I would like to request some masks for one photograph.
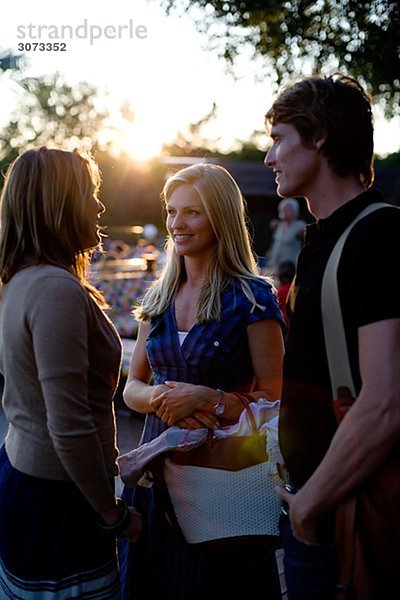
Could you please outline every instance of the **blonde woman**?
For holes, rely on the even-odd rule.
[[[146,443],[173,424],[188,428],[213,427],[222,419],[237,420],[243,408],[230,390],[250,391],[254,398],[279,399],[281,391],[281,368],[283,355],[282,318],[272,286],[258,275],[245,222],[244,202],[237,184],[224,168],[209,164],[199,164],[181,170],[167,181],[162,194],[167,214],[167,264],[159,279],[153,283],[136,314],[141,323],[124,394],[125,403],[131,408],[147,415],[142,440]],[[166,520],[153,490],[137,487],[133,493],[133,501],[146,515],[146,534],[137,552],[123,542],[120,556],[124,598],[144,597],[176,599],[227,597],[254,598],[256,591],[265,588],[265,598],[280,598],[280,593],[273,549],[267,544],[240,545],[233,548],[223,543],[215,559],[195,553],[179,537]],[[130,501],[130,489],[123,492]]]
[[[86,282],[85,273],[89,250],[99,245],[99,218],[105,209],[97,197],[100,180],[97,165],[88,154],[41,147],[24,153],[12,164],[7,173],[1,199],[0,274],[2,284],[0,304],[0,370],[4,378],[3,407],[9,426],[5,442],[0,452],[0,573],[2,598],[119,598],[116,553],[116,533],[133,542],[137,540],[141,528],[140,516],[114,496],[117,450],[115,443],[113,396],[119,377],[121,345],[117,332],[102,311],[103,301],[99,293]]]

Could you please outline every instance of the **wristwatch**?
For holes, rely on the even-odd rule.
[[[220,416],[224,414],[226,406],[225,405],[224,391],[219,389],[217,389],[218,395],[218,400],[216,404],[214,405],[213,410],[214,408],[214,413],[216,416]]]

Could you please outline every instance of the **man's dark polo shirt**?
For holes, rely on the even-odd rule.
[[[290,322],[284,365],[284,382],[281,407],[279,439],[286,466],[289,471],[291,481],[298,486],[303,485],[317,467],[326,452],[336,428],[336,422],[332,407],[332,396],[323,333],[321,310],[321,283],[327,260],[339,236],[356,216],[370,203],[385,201],[379,191],[371,190],[363,193],[337,210],[327,218],[307,226],[305,243],[298,259],[297,274],[289,294],[288,307]],[[389,207],[380,210],[361,220],[352,230],[345,245],[338,271],[339,290],[353,376],[358,393],[361,384],[358,362],[358,346],[357,331],[359,327],[385,319],[400,318],[400,288],[398,280],[400,269],[400,212],[398,208]]]

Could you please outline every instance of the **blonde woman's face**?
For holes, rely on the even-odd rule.
[[[87,226],[87,231],[89,232],[87,240],[85,240],[85,249],[89,249],[95,247],[101,241],[99,225],[99,221],[101,214],[105,212],[105,207],[102,202],[93,195],[89,200],[86,207],[85,218]]]
[[[196,256],[206,260],[211,254],[217,243],[215,235],[208,217],[199,196],[194,188],[188,184],[182,184],[172,193],[167,203],[167,229],[174,243],[176,253],[182,256],[194,257]]]

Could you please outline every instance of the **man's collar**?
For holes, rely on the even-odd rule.
[[[341,233],[365,207],[375,202],[379,202],[383,201],[382,195],[380,191],[376,189],[371,189],[363,192],[354,198],[338,208],[328,217],[319,220],[306,226],[306,242],[318,233],[330,235]]]

